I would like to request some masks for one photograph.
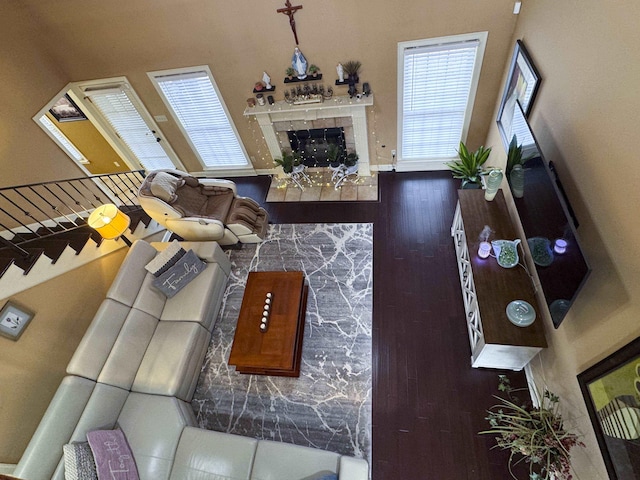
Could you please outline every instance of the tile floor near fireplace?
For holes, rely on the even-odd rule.
[[[309,168],[305,171],[311,180],[311,184],[303,183],[304,191],[295,185],[290,179],[273,176],[266,200],[268,202],[290,202],[313,201],[378,201],[378,175],[356,177],[348,180],[336,189],[331,179],[332,172],[326,168]]]

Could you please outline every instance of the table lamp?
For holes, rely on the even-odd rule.
[[[128,246],[133,245],[127,237],[123,235],[126,231],[130,224],[130,218],[122,212],[113,204],[106,204],[98,207],[90,214],[88,221],[89,226],[99,232],[104,239],[116,239],[121,237]]]

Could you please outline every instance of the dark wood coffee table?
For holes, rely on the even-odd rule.
[[[235,366],[238,373],[299,377],[308,289],[303,272],[272,272],[250,272],[248,278],[239,315],[233,343],[228,363]],[[264,333],[260,329],[261,320],[267,292],[272,292],[268,329]]]

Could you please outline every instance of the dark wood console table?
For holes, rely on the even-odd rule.
[[[547,345],[544,333],[542,311],[536,298],[533,283],[529,275],[520,265],[507,269],[499,266],[494,257],[483,259],[478,256],[479,236],[486,224],[494,231],[489,239],[513,240],[519,237],[510,217],[502,191],[500,189],[492,202],[484,200],[484,190],[458,190],[459,201],[457,205],[451,232],[455,245],[472,354],[471,361],[473,367],[481,367],[520,370]],[[520,327],[510,323],[506,313],[506,307],[512,300],[524,300],[536,309],[536,320],[529,327]],[[522,249],[518,247],[520,262],[524,264]]]

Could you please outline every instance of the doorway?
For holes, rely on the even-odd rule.
[[[162,168],[185,168],[125,77],[114,78],[69,84],[32,118],[66,154],[87,174],[92,175],[114,173],[143,169],[147,171]]]

